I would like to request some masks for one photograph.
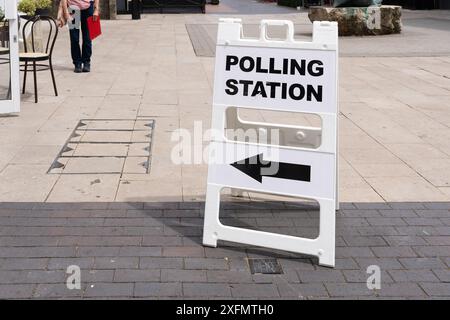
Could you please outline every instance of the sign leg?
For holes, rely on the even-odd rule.
[[[213,247],[217,247],[218,231],[220,224],[219,216],[220,204],[220,199],[221,187],[216,185],[208,184],[207,187],[205,207],[204,220],[203,245]]]
[[[324,266],[333,267],[335,266],[335,232],[336,210],[336,206],[335,200],[318,200],[320,205],[320,247],[318,256],[319,258],[319,264]]]

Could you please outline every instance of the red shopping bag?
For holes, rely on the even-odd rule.
[[[92,16],[87,18],[87,23],[89,31],[90,39],[93,40],[97,37],[102,34],[101,29],[100,18],[98,15],[97,18],[94,22],[94,20]]]

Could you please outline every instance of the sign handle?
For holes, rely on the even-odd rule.
[[[270,26],[284,26],[287,28],[286,35],[286,39],[285,39],[281,41],[286,41],[293,42],[294,40],[294,26],[292,21],[286,20],[275,20],[263,19],[260,23],[260,40],[263,41],[276,41],[278,40],[270,39],[267,35],[267,28]]]

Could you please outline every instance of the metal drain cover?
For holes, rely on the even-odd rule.
[[[252,274],[283,274],[283,272],[282,268],[277,259],[248,259],[250,269]]]
[[[72,134],[59,153],[49,169],[47,173],[54,174],[144,174],[149,173],[151,161],[151,147],[155,121],[146,117],[138,117],[134,119],[81,119],[76,126]]]

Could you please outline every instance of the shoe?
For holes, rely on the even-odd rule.
[[[82,72],[82,68],[81,65],[75,65],[74,72],[77,73],[81,73]]]
[[[83,67],[82,72],[87,72],[85,73],[90,72],[90,64],[84,64]]]

